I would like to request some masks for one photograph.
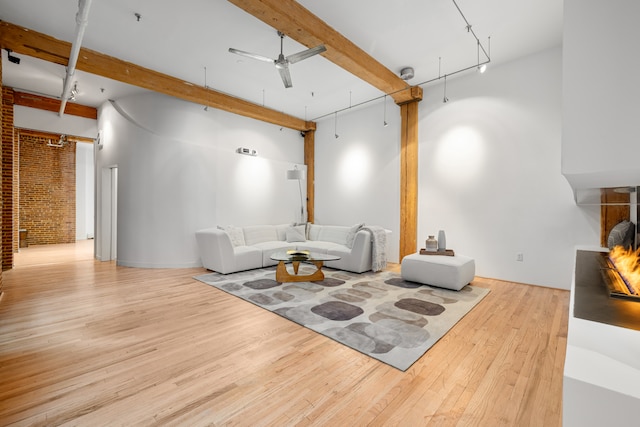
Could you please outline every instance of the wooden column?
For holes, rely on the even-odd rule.
[[[417,249],[417,209],[418,187],[418,100],[400,105],[401,119],[400,195],[400,225],[399,258],[400,262],[407,255],[415,253]]]
[[[307,222],[314,222],[314,197],[315,163],[314,159],[315,141],[315,131],[311,130],[304,133],[304,162],[307,167],[307,175],[306,179],[307,185]]]

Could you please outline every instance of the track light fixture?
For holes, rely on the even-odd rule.
[[[204,88],[207,89],[208,89],[207,82],[207,69],[205,65],[204,70]],[[205,105],[204,107],[204,111],[208,111],[208,105]]]
[[[52,142],[51,138],[50,140],[49,138],[47,145],[51,147],[61,148],[62,147],[66,146],[69,142],[67,135],[63,134],[61,134],[57,142]]]
[[[445,73],[444,78],[444,92],[443,103],[447,103],[449,100],[446,95],[446,88],[447,80],[447,76]]]
[[[486,63],[480,64],[480,42],[481,41],[477,40],[477,68],[480,73],[484,73],[486,70]]]
[[[383,102],[384,106],[383,126],[386,127],[388,126],[388,124],[386,120],[386,103],[387,95],[385,94]]]
[[[337,133],[337,110],[334,115],[334,135],[337,140],[339,137],[339,135]]]
[[[71,90],[70,95],[68,99],[71,101],[75,101],[77,96],[79,92],[77,88],[77,81],[76,83],[75,81],[74,86]]]
[[[15,56],[11,55],[12,51],[11,49],[6,49],[8,56],[8,60],[12,63],[19,65],[21,60],[20,58]]]

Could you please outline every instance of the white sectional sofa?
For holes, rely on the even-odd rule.
[[[384,245],[383,254],[386,263],[386,243],[389,230],[382,232],[375,228],[364,227],[360,224],[349,227],[345,226],[321,225],[311,224],[294,226],[289,224],[280,225],[259,225],[240,227],[229,226],[205,229],[195,232],[202,262],[205,268],[224,274],[276,265],[277,261],[271,260],[270,256],[276,252],[290,250],[306,250],[340,256],[339,260],[325,262],[328,267],[359,273],[372,270],[372,256],[380,257],[380,244]],[[373,249],[374,233],[378,246]],[[379,259],[374,259],[374,265],[380,265]]]

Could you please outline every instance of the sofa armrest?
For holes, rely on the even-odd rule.
[[[359,230],[355,235],[352,247],[352,252],[361,252],[365,250],[370,248],[372,242],[371,235],[368,231],[364,230]]]
[[[225,231],[215,228],[210,228],[197,231],[196,238],[202,263],[205,268],[225,274],[234,270],[235,261],[234,260],[234,249],[230,239]]]

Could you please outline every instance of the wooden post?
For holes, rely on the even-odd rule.
[[[400,231],[399,252],[400,262],[404,256],[417,252],[417,219],[418,177],[418,100],[400,105],[401,119],[400,197]]]
[[[304,162],[307,167],[307,175],[306,179],[307,191],[307,222],[314,222],[314,192],[315,162],[314,158],[315,142],[315,130],[307,130],[304,135]]]

